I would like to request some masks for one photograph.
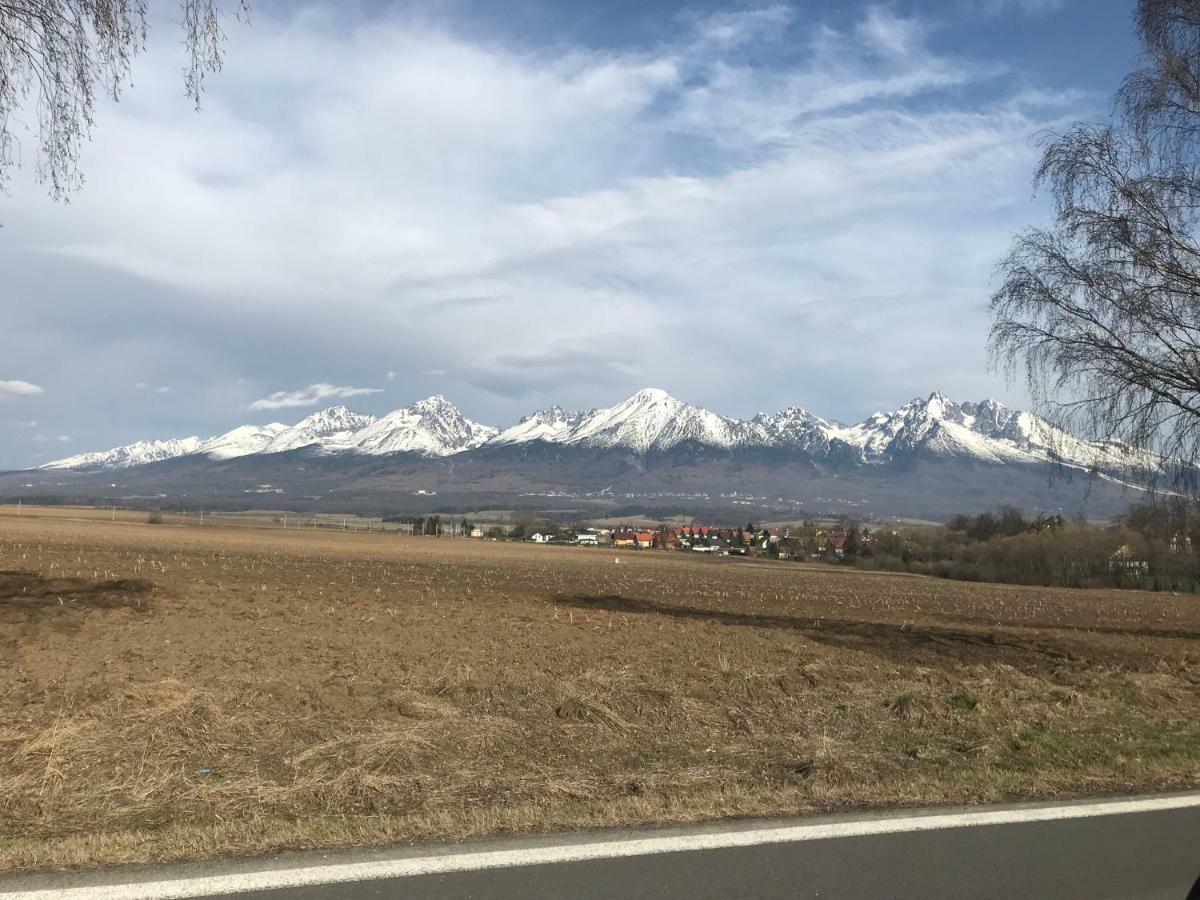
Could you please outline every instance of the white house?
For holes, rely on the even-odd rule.
[[[538,543],[547,543],[551,541],[551,535],[545,534],[538,532],[540,533],[534,533],[530,538],[531,541]]]

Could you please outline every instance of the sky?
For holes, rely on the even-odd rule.
[[[378,414],[440,392],[476,421],[505,426],[539,407],[604,407],[648,386],[739,418],[795,404],[848,423],[938,389],[959,400],[992,397],[1023,406],[1024,390],[988,366],[986,343],[996,266],[1018,229],[1047,219],[1047,202],[1031,190],[1039,135],[1108,116],[1111,93],[1136,60],[1131,3],[1114,0],[956,0],[897,2],[692,3],[574,0],[306,4],[258,1],[249,22],[227,21],[226,67],[210,79],[200,112],[183,95],[181,34],[162,4],[120,103],[103,102],[81,160],[87,183],[66,203],[55,203],[36,181],[32,139],[0,205],[0,467],[16,468],[139,439],[218,434],[242,423],[291,422],[335,401]]]

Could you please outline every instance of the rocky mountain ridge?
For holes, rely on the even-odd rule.
[[[412,454],[426,458],[445,458],[481,449],[548,445],[598,451],[620,451],[639,456],[690,447],[734,454],[744,451],[773,451],[825,465],[874,466],[916,457],[950,458],[994,464],[1049,463],[1111,475],[1137,465],[1156,465],[1153,458],[1116,444],[1081,440],[1027,411],[1013,410],[994,400],[957,403],[938,391],[848,426],[795,406],[743,420],[725,416],[675,398],[660,389],[643,389],[610,408],[571,412],[556,406],[536,412],[504,430],[469,420],[446,397],[435,395],[377,418],[334,405],[294,424],[243,425],[216,437],[141,441],[104,451],[82,454],[50,462],[40,468],[82,470],[124,469],[174,458],[194,456],[218,460],[302,450],[328,455],[377,456]]]

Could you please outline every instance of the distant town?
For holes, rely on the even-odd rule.
[[[841,527],[807,523],[801,526],[757,527],[751,522],[744,526],[678,525],[561,526],[546,522],[519,521],[510,526],[477,524],[467,520],[443,520],[441,516],[414,517],[407,522],[413,534],[454,536],[486,540],[524,541],[536,544],[623,548],[633,550],[686,552],[726,556],[769,557],[779,559],[841,559],[861,552],[877,539],[870,527],[853,525]]]
[[[824,562],[874,570],[899,571],[961,580],[1086,587],[1120,587],[1194,592],[1200,590],[1200,520],[1180,504],[1166,507],[1133,506],[1125,515],[1103,526],[1055,515],[1028,517],[1011,505],[974,516],[956,516],[944,525],[862,522],[847,518],[775,525],[650,524],[643,522],[562,524],[524,514],[495,525],[436,515],[383,519],[402,533],[452,536],[471,539],[554,545]]]

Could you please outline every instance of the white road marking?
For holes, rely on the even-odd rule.
[[[167,900],[338,883],[366,881],[501,868],[732,848],[771,844],[972,827],[1066,820],[1200,807],[1200,792],[1159,797],[1078,803],[1062,806],[873,818],[850,821],[741,830],[709,831],[690,834],[476,852],[470,851],[365,862],[306,866],[294,868],[109,885],[2,893],[7,900]]]

